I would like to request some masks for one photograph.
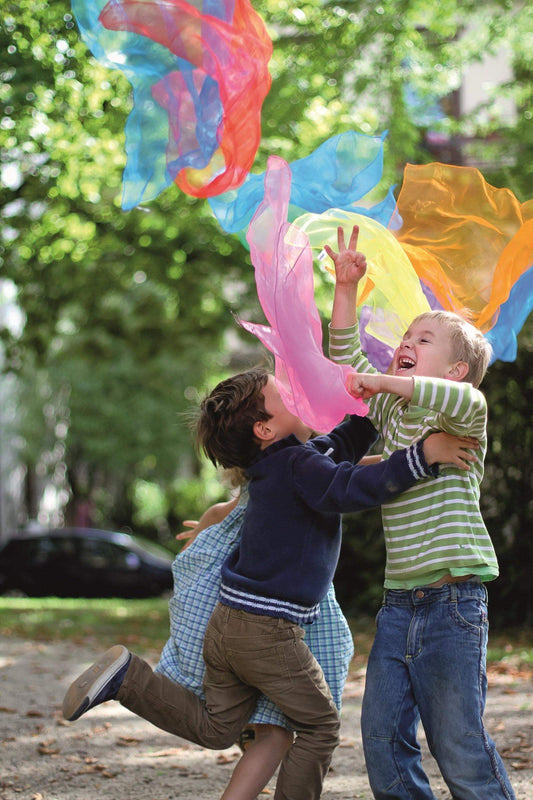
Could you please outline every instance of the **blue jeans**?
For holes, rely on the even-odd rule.
[[[485,664],[488,628],[486,588],[480,582],[468,581],[435,588],[426,587],[410,590],[387,590],[377,618],[377,631],[369,658],[362,712],[362,736],[369,781],[376,800],[436,800],[421,763],[421,752],[416,736],[419,720],[423,724],[429,748],[437,763],[454,800],[514,800],[514,794],[501,759],[483,724],[487,684]]]

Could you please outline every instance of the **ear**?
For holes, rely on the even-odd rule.
[[[254,423],[253,428],[253,433],[256,438],[262,442],[266,442],[270,441],[274,438],[275,434],[271,427],[269,426],[268,421],[259,420]]]
[[[451,366],[448,371],[448,376],[451,380],[460,382],[464,380],[468,374],[469,370],[468,364],[464,361],[458,361]]]

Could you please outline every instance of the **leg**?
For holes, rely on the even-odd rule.
[[[421,751],[416,737],[419,715],[411,685],[408,660],[408,638],[413,616],[408,597],[410,593],[396,592],[397,599],[408,598],[406,603],[393,604],[388,600],[378,614],[376,635],[368,661],[361,722],[364,753],[370,784],[376,800],[436,800],[421,764]]]
[[[254,800],[263,789],[275,772],[293,741],[293,734],[286,729],[276,725],[256,725],[255,730],[255,739],[246,748],[244,754],[236,765],[229,783],[220,800]]]
[[[488,627],[485,586],[465,583],[445,586],[438,590],[429,590],[435,595],[429,605],[422,646],[412,665],[412,678],[418,705],[430,749],[454,798],[458,800],[514,800],[514,794],[501,759],[483,723],[487,684],[485,667]]]
[[[314,623],[302,626],[305,633],[305,642],[321,667],[337,708],[340,710],[343,692],[349,667],[354,651],[353,638],[347,622],[336,600],[333,586],[331,584],[327,594],[320,604],[320,615]],[[269,699],[262,695],[259,700],[250,722],[255,723],[272,724],[287,727],[287,720]]]
[[[116,698],[122,705],[159,728],[187,740],[212,749],[225,749],[234,743],[254,708],[258,694],[254,688],[244,684],[228,671],[212,671],[211,675],[222,688],[223,702],[209,706],[194,693],[158,673],[154,672],[148,664],[132,653],[131,663]]]
[[[233,744],[252,713],[259,694],[258,689],[241,679],[228,662],[223,643],[226,621],[224,612],[230,610],[218,605],[211,616],[205,632],[204,643],[205,676],[204,685],[206,700],[204,701],[192,692],[162,675],[153,671],[146,662],[134,655],[116,698],[127,708],[162,729],[193,742],[212,749],[223,749]]]
[[[296,733],[296,739],[282,763],[275,793],[276,800],[313,800],[320,797],[323,781],[339,736],[339,717],[321,669],[304,642],[301,628],[286,621],[227,609],[231,622],[224,638],[225,649],[234,670],[245,683],[255,686],[274,702],[286,716]]]

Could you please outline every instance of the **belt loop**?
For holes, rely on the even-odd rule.
[[[387,592],[386,588],[383,592],[382,601],[382,607],[387,605]]]
[[[450,596],[451,602],[457,603],[458,593],[457,584],[451,583],[450,585],[449,583],[450,592]]]

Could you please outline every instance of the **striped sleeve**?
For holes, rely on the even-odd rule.
[[[446,432],[462,435],[467,434],[479,437],[484,436],[486,426],[487,410],[486,400],[483,394],[469,383],[456,382],[443,379],[418,377],[414,377],[414,389],[411,403],[416,406],[432,410],[437,413],[439,423]]]
[[[329,326],[329,357],[335,363],[352,365],[357,372],[378,372],[370,363],[361,349],[358,324],[356,324],[350,327],[341,329],[335,329]]]

